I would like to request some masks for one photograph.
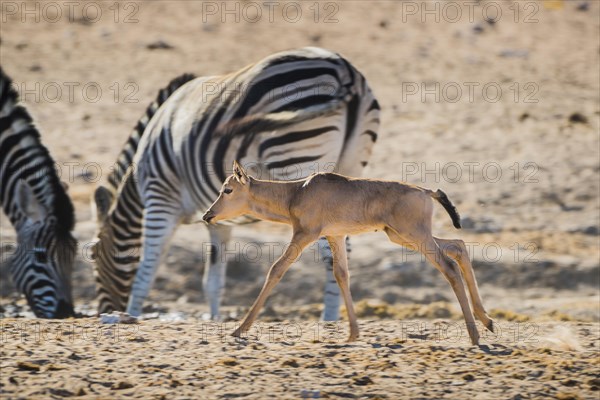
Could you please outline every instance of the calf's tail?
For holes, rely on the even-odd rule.
[[[439,189],[435,192],[431,192],[431,196],[441,204],[450,216],[452,220],[454,227],[458,229],[461,229],[460,215],[459,214],[455,207],[444,192]]]

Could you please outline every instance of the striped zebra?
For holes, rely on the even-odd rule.
[[[274,54],[231,74],[196,78],[187,75],[171,83],[148,109],[119,155],[119,169],[109,179],[110,188],[99,186],[94,196],[99,228],[96,244],[92,247],[99,298],[99,312],[124,309],[132,315],[139,315],[153,282],[157,268],[173,234],[179,224],[199,221],[202,213],[216,198],[234,160],[246,165],[255,175],[277,180],[298,179],[317,171],[330,170],[357,176],[367,164],[377,135],[380,107],[365,79],[348,61],[339,55],[320,48],[304,48]],[[203,284],[212,317],[218,317],[225,276],[223,253],[231,236],[232,225],[208,226],[211,244],[204,273]],[[326,285],[324,319],[337,320],[339,316],[339,291],[331,270],[331,256],[329,252],[328,281]],[[249,217],[238,219],[235,224],[254,222]]]
[[[71,273],[77,244],[70,233],[74,226],[74,209],[68,196],[56,173],[55,164],[48,151],[41,143],[40,136],[31,116],[23,105],[19,103],[19,97],[9,78],[0,67],[0,197],[4,211],[17,232],[17,247],[9,262],[9,268],[12,279],[18,290],[26,296],[29,305],[36,316],[42,318],[64,318],[74,315],[71,291]]]

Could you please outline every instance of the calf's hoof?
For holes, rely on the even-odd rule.
[[[355,341],[359,338],[359,334],[357,333],[355,334],[350,334],[347,340],[348,344],[349,342],[353,342]]]
[[[234,332],[230,335],[237,338],[241,338],[241,336],[243,332],[239,327],[238,329],[234,330]]]
[[[477,331],[475,331],[475,333],[470,334],[470,337],[472,345],[478,346],[479,344],[479,335]]]

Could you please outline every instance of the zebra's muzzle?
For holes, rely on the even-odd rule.
[[[57,304],[56,309],[50,310],[31,301],[29,303],[34,313],[38,318],[56,319],[62,319],[71,317],[75,316],[73,305],[70,303],[61,299]]]
[[[66,318],[73,317],[75,314],[73,306],[71,303],[61,300],[60,301],[57,308],[55,318]]]

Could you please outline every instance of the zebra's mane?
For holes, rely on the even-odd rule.
[[[35,181],[43,181],[49,190],[42,190],[40,193],[33,191],[39,202],[45,206],[50,214],[57,218],[57,231],[58,239],[64,243],[68,240],[68,245],[73,246],[72,239],[70,233],[74,227],[75,219],[73,205],[54,169],[55,163],[48,150],[41,142],[41,136],[33,121],[33,119],[25,107],[19,103],[19,95],[13,86],[11,78],[7,76],[0,66],[0,110],[4,111],[8,104],[12,105],[7,114],[2,117],[0,121],[4,120],[6,124],[0,124],[2,126],[10,127],[17,120],[25,123],[17,134],[19,138],[30,137],[36,144],[28,147],[28,151],[35,150],[35,157],[40,160],[36,165]],[[7,169],[4,173],[9,173],[10,166],[2,164],[2,169]],[[6,214],[10,217],[9,210],[5,209]],[[3,149],[0,153],[4,153],[8,149]],[[10,190],[6,186],[3,190]],[[43,174],[38,171],[42,170]]]
[[[167,86],[159,90],[157,97],[146,109],[145,113],[137,122],[123,146],[117,158],[117,163],[109,175],[108,180],[109,185],[113,193],[117,192],[120,185],[127,171],[131,164],[141,138],[148,124],[161,105],[178,89],[186,83],[196,78],[196,75],[189,73],[185,73],[171,80]]]

